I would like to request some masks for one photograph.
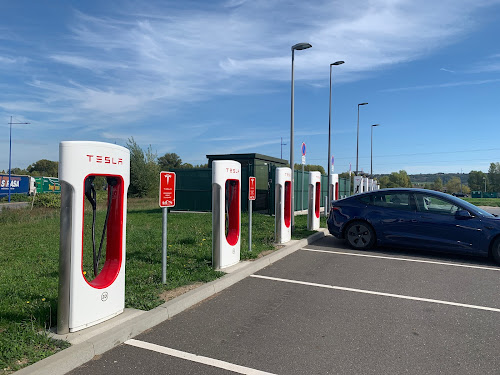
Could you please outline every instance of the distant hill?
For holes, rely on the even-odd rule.
[[[409,175],[410,179],[413,184],[423,186],[428,184],[432,184],[438,177],[442,179],[443,185],[446,185],[448,181],[452,179],[453,177],[457,177],[461,179],[462,184],[467,184],[469,175],[466,173],[461,174],[459,173],[435,173],[433,174],[417,174]],[[375,175],[376,179],[382,176],[387,176],[390,174],[383,174],[379,175]]]

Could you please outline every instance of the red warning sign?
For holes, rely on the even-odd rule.
[[[175,172],[163,172],[163,170],[160,174],[160,182],[159,203],[160,207],[175,207]]]
[[[254,177],[249,177],[249,200],[256,200],[256,178]]]

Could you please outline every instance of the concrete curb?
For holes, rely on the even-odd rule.
[[[262,258],[249,262],[242,266],[218,279],[203,285],[165,303],[149,311],[141,313],[136,310],[127,313],[132,317],[117,323],[119,316],[96,326],[97,334],[82,341],[81,337],[74,340],[75,344],[69,348],[44,359],[16,372],[19,375],[31,374],[48,375],[62,375],[93,359],[96,355],[100,355],[113,348],[185,310],[231,286],[263,268],[281,259],[305,246],[326,236],[327,229],[321,228],[318,232],[305,239],[292,241],[284,247]]]

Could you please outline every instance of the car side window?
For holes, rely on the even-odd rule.
[[[444,199],[439,198],[432,195],[424,194],[416,194],[417,207],[419,211],[424,212],[445,215],[454,216],[457,211],[460,210],[460,207]]]
[[[410,199],[413,199],[410,194],[406,193],[381,193],[373,196],[373,205],[376,206],[389,208],[408,211],[412,210],[412,207]]]

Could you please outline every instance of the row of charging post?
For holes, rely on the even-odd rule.
[[[370,191],[379,190],[380,186],[376,180],[361,176],[354,176],[354,194],[357,194],[366,192]]]
[[[78,331],[109,319],[123,312],[125,297],[125,260],[127,193],[130,181],[130,151],[125,148],[107,142],[60,142],[59,177],[61,185],[61,210],[58,320],[57,332],[61,334]],[[241,164],[235,161],[214,161],[212,168],[212,264],[215,269],[224,269],[240,262],[241,196]],[[291,168],[276,168],[276,197],[275,234],[277,243],[285,243],[291,240],[291,225],[292,221],[291,194]],[[308,229],[313,230],[319,228],[319,211],[321,184],[319,172],[311,172],[309,183],[309,212]],[[160,207],[170,207],[175,204],[175,174],[161,175],[160,196]],[[104,184],[107,191],[106,216],[96,221],[98,204],[96,190],[97,181]],[[86,275],[84,268],[84,248],[91,246],[93,254],[93,275]],[[166,248],[166,227],[162,243]],[[89,210],[92,214],[91,224],[84,222],[90,218]],[[166,226],[166,208],[164,208],[164,226]],[[102,255],[105,260],[99,265]]]

